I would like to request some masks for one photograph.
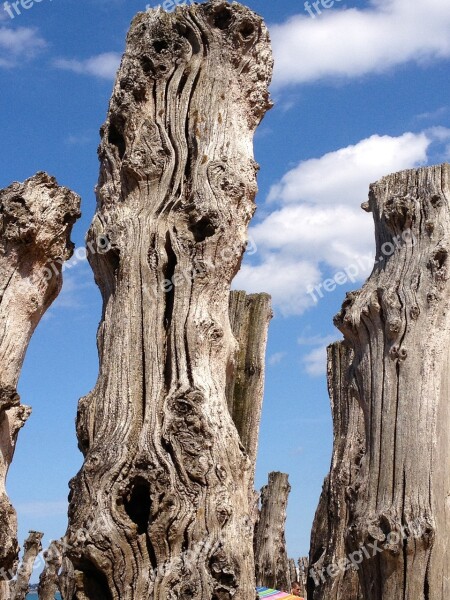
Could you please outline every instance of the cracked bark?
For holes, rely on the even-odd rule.
[[[29,588],[29,584],[33,569],[33,567],[37,557],[42,550],[42,546],[41,542],[43,534],[39,532],[30,531],[27,539],[24,544],[24,555],[17,573],[17,579],[11,583],[11,600],[25,600]]]
[[[264,391],[265,357],[269,322],[272,317],[271,300],[267,294],[256,294],[248,295],[244,292],[233,291],[230,295],[230,321],[233,334],[238,344],[233,372],[227,383],[227,399],[230,412],[239,434],[242,443],[247,453],[253,467],[253,476],[255,471]],[[253,494],[253,480],[251,484]]]
[[[327,362],[328,386],[332,410],[334,443],[330,473],[325,480],[322,493],[312,529],[307,592],[309,600],[360,600],[359,578],[356,570],[336,568],[347,558],[349,551],[345,541],[350,518],[348,506],[348,496],[357,476],[362,456],[365,450],[364,437],[364,419],[362,410],[355,395],[354,386],[351,370],[353,353],[349,345],[344,342],[336,342],[327,348]]]
[[[6,494],[6,478],[13,457],[19,431],[31,413],[31,408],[21,404],[16,389],[25,354],[31,337],[42,316],[59,293],[62,283],[62,263],[71,256],[73,248],[70,239],[72,225],[79,216],[79,197],[66,188],[58,186],[56,180],[45,173],[41,172],[22,183],[15,183],[0,191],[0,433],[0,570],[2,577],[0,584],[0,599],[5,600],[9,597],[8,582],[14,575],[18,560],[17,523],[16,514]]]
[[[76,591],[75,580],[75,575],[74,568],[72,563],[66,555],[63,548],[62,556],[62,560],[61,571],[58,580],[58,586],[63,600],[73,600]],[[66,541],[63,537],[64,546],[66,546]]]
[[[255,534],[255,562],[257,586],[264,586],[290,592],[291,588],[289,562],[286,549],[285,532],[287,506],[290,487],[287,474],[272,471],[269,475],[268,484],[261,489],[261,506],[260,515]]]
[[[40,576],[38,590],[38,596],[39,600],[55,600],[55,594],[59,589],[59,580],[58,575],[62,565],[62,552],[63,546],[61,541],[56,540],[52,542],[44,554],[45,566],[43,571]]]
[[[107,237],[112,247],[104,254],[92,253],[88,256],[103,297],[104,309],[98,335],[100,374],[94,390],[80,401],[77,422],[78,441],[85,458],[83,468],[71,484],[68,537],[69,555],[75,567],[76,600],[135,599],[254,599],[253,528],[249,495],[252,467],[227,408],[225,390],[236,347],[229,320],[229,285],[239,267],[246,242],[246,228],[254,210],[257,166],[252,155],[253,133],[269,106],[267,86],[273,69],[268,33],[261,19],[245,7],[216,0],[166,13],[160,10],[138,14],[132,24],[102,135],[97,210],[88,238]],[[81,529],[88,531],[82,540],[76,533]]]
[[[306,599],[307,591],[307,583],[308,571],[309,561],[308,557],[302,557],[298,559],[298,564],[299,582],[301,586],[301,592]]]
[[[384,255],[361,290],[349,295],[335,321],[354,351],[352,368],[355,380],[355,390],[364,414],[366,450],[350,499],[350,525],[346,544],[355,551],[362,545],[370,550],[371,558],[362,561],[359,573],[364,600],[441,600],[448,597],[450,520],[449,492],[450,488],[450,408],[448,383],[450,336],[450,285],[448,255],[450,244],[450,217],[449,164],[406,171],[385,177],[370,187],[369,202],[363,206],[374,214],[378,258]],[[373,556],[375,542],[382,551]],[[388,258],[391,248],[382,244],[393,244],[395,250]],[[398,236],[406,242],[397,244]]]
[[[294,559],[288,559],[289,571],[289,577],[292,585],[294,582],[299,580],[297,569],[297,566]]]

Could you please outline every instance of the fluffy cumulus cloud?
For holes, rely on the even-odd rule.
[[[333,8],[327,9],[317,2],[321,14],[313,18],[305,11],[282,24],[271,27],[276,62],[275,85],[280,86],[314,81],[332,77],[348,78],[386,71],[396,66],[413,61],[422,65],[430,60],[437,60],[450,57],[450,3],[446,0],[425,0],[412,4],[411,0],[372,0],[367,9],[344,8],[339,0],[335,0]]]
[[[271,210],[263,220],[251,228],[251,236],[258,249],[253,261],[245,264],[237,276],[235,285],[252,292],[264,290],[272,294],[275,307],[285,315],[301,314],[314,303],[313,296],[307,292],[330,275],[353,266],[354,281],[362,281],[368,274],[373,264],[371,256],[374,246],[373,223],[371,217],[361,210],[360,205],[367,200],[369,184],[391,172],[418,166],[427,163],[427,153],[433,142],[441,143],[450,138],[450,131],[440,128],[418,133],[407,133],[398,137],[375,135],[356,144],[326,154],[320,158],[304,161],[290,171],[271,189],[266,206]]]
[[[84,60],[70,59],[57,59],[54,64],[57,68],[74,72],[74,73],[93,76],[102,79],[111,80],[115,78],[120,62],[121,57],[118,53],[112,52],[107,52],[89,58]]]
[[[41,37],[36,29],[24,27],[12,28],[5,26],[0,26],[0,67],[5,68],[17,67],[21,62],[31,60],[40,53],[47,45],[45,40]]]
[[[337,334],[332,334],[334,335],[326,336],[300,337],[297,342],[302,346],[310,347],[312,349],[302,358],[302,364],[305,371],[311,376],[316,377],[325,375],[327,362],[326,355],[327,346],[337,340]]]

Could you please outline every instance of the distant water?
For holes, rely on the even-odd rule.
[[[37,593],[30,593],[26,595],[26,600],[38,600],[38,596]],[[55,600],[61,600],[61,597],[59,593],[55,595]]]

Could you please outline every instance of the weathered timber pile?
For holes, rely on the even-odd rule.
[[[245,7],[216,0],[166,13],[160,10],[138,15],[133,21],[102,134],[97,211],[88,237],[91,242],[104,235],[110,242],[110,251],[102,254],[90,251],[89,258],[105,304],[98,334],[100,373],[95,389],[79,403],[77,434],[86,461],[72,485],[68,535],[69,558],[74,562],[75,600],[100,599],[235,598],[239,600],[254,600],[254,592],[252,463],[227,408],[226,386],[236,362],[237,342],[232,333],[229,315],[229,287],[238,269],[246,242],[246,229],[255,208],[257,167],[251,147],[254,130],[270,106],[267,89],[273,68],[268,33],[261,19]],[[88,529],[84,540],[76,536],[79,529]],[[89,528],[85,527],[94,510],[94,519]]]
[[[31,408],[20,403],[17,386],[26,351],[31,337],[42,316],[57,296],[62,286],[62,264],[71,256],[73,248],[70,237],[73,224],[79,216],[80,198],[68,189],[57,184],[56,180],[45,173],[40,172],[23,183],[15,183],[0,191],[0,419],[0,570],[2,574],[0,581],[0,600],[9,600],[9,582],[15,574],[18,560],[17,523],[16,514],[6,494],[6,478],[15,450],[18,434],[31,413]]]

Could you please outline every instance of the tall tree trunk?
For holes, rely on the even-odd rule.
[[[443,600],[448,598],[450,571],[448,548],[450,536],[450,403],[448,381],[450,350],[450,283],[448,257],[450,246],[450,168],[449,164],[393,174],[372,185],[366,209],[372,211],[375,223],[377,251],[378,261],[371,276],[360,291],[349,295],[335,321],[354,350],[353,366],[357,392],[365,417],[366,450],[353,492],[348,544],[355,552],[362,548],[369,552],[369,559],[361,549],[360,578],[364,600]]]
[[[30,531],[27,539],[24,544],[24,555],[21,564],[20,564],[15,582],[11,582],[11,600],[25,600],[29,587],[30,580],[35,562],[37,557],[42,550],[42,546],[41,542],[43,534],[39,532]]]
[[[255,551],[256,581],[258,586],[264,586],[285,591],[291,591],[291,583],[289,575],[289,562],[287,554],[285,537],[286,515],[290,487],[287,474],[272,471],[269,475],[268,484],[261,489],[261,505],[260,518],[256,528],[255,537]]]
[[[38,596],[39,600],[55,600],[55,594],[59,589],[59,582],[58,575],[62,565],[62,552],[63,546],[61,541],[53,541],[44,553],[45,565],[44,569],[40,576],[38,590]]]
[[[330,473],[324,483],[323,489],[312,530],[308,584],[308,600],[356,600],[360,598],[360,590],[358,573],[350,562],[345,564],[350,549],[346,547],[346,538],[349,521],[348,499],[351,487],[354,483],[365,448],[364,437],[364,419],[362,410],[355,395],[351,371],[353,356],[351,348],[344,342],[337,342],[328,347],[328,388],[331,401],[334,436],[333,452]]]
[[[76,599],[165,600],[172,598],[254,600],[253,527],[248,493],[253,470],[228,410],[225,390],[236,347],[229,320],[229,285],[239,267],[246,240],[246,228],[254,210],[257,168],[252,151],[253,132],[269,106],[267,86],[273,69],[268,33],[261,19],[243,6],[217,0],[167,13],[160,10],[141,13],[133,21],[102,136],[98,206],[88,239],[104,234],[112,244],[111,252],[89,256],[105,304],[98,336],[100,372],[96,387],[79,405],[77,435],[86,461],[72,484],[68,537],[69,555],[75,565]],[[94,522],[83,540],[77,536],[94,511]]]
[[[16,389],[25,354],[31,337],[42,316],[59,293],[62,283],[62,264],[72,253],[70,235],[73,223],[79,216],[80,198],[66,188],[58,186],[56,180],[45,173],[40,172],[23,183],[15,183],[0,192],[0,422],[0,600],[8,599],[9,580],[14,576],[18,558],[17,525],[16,514],[6,494],[6,477],[14,454],[18,433],[31,413],[31,408],[21,404]]]
[[[256,465],[260,425],[264,393],[265,359],[269,322],[272,317],[271,300],[267,294],[255,294],[249,295],[241,291],[231,291],[230,296],[230,321],[232,332],[237,342],[234,367],[227,383],[226,391],[228,406],[233,420],[252,466],[252,474],[250,482],[250,495],[255,507],[255,522],[257,517],[257,509],[258,495],[254,490],[254,477]]]

